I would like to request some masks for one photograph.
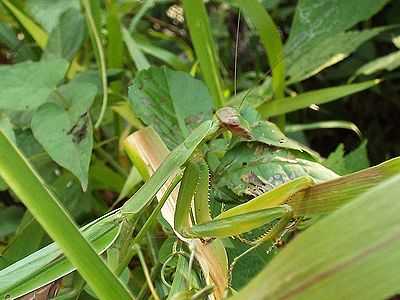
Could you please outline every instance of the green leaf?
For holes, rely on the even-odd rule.
[[[43,54],[43,58],[47,59],[55,57],[58,58],[62,58],[70,62],[74,56],[77,52],[81,46],[85,35],[85,27],[84,18],[82,14],[78,10],[74,8],[70,8],[61,15],[58,23],[51,32],[47,43],[46,48]]]
[[[63,79],[68,68],[68,64],[65,60],[59,59],[52,59],[52,60],[37,62],[25,62],[10,66],[0,66],[0,108],[14,110],[27,110],[36,108],[48,100],[49,95],[53,92],[59,82]]]
[[[379,11],[390,0],[357,0],[349,1],[345,0],[329,1],[300,0],[297,5],[288,41],[285,46],[285,50],[289,53],[294,50],[304,52],[303,50],[311,43],[315,40],[321,37],[333,36],[352,27],[361,21],[366,20]]]
[[[47,32],[51,32],[57,25],[59,21],[61,14],[70,8],[80,9],[80,5],[78,0],[72,0],[68,1],[62,0],[54,0],[50,1],[44,0],[28,0],[26,4],[26,9],[35,19]]]
[[[183,141],[188,134],[206,120],[212,119],[212,99],[205,85],[200,81],[195,79],[186,73],[172,70],[165,67],[153,68],[138,73],[129,89],[129,95],[134,113],[147,125],[152,125],[167,145],[170,150]]]
[[[302,93],[293,97],[287,97],[264,103],[257,107],[258,112],[265,118],[277,116],[281,114],[290,112],[305,108],[306,108],[312,104],[321,104],[336,100],[351,94],[370,88],[379,83],[379,80],[372,80],[364,82],[320,89]]]
[[[250,300],[263,299],[286,299],[290,298],[301,299],[385,299],[399,291],[397,276],[400,258],[400,225],[398,218],[400,211],[400,176],[397,175],[358,197],[354,200],[314,225],[296,237],[257,277],[238,294],[231,298],[232,300],[245,298]],[[260,285],[267,288],[259,289]]]
[[[364,74],[365,75],[369,75],[382,70],[392,71],[395,69],[400,66],[400,51],[397,51],[382,57],[380,57],[366,64],[361,67],[356,71],[356,75]]]
[[[252,138],[251,141],[264,143],[270,146],[295,150],[302,152],[304,151],[307,152],[316,158],[320,157],[317,153],[309,149],[284,135],[280,130],[274,123],[263,120],[259,113],[255,109],[250,106],[246,106],[241,110],[241,114],[246,120],[250,126],[251,134]]]
[[[327,159],[323,163],[323,165],[340,175],[344,175],[352,173],[369,167],[369,163],[366,146],[367,146],[367,141],[364,141],[361,145],[347,155],[344,155],[344,144],[339,144],[335,151],[331,153]]]
[[[225,201],[237,201],[237,195],[247,198],[256,196],[301,176],[306,176],[310,177],[317,183],[323,182],[338,177],[335,173],[318,163],[297,157],[285,149],[272,147],[262,143],[250,142],[242,142],[237,145],[226,153],[213,177],[214,186],[218,197]]]
[[[40,143],[51,157],[59,164],[72,172],[80,180],[83,190],[86,190],[88,182],[88,171],[93,143],[92,126],[88,112],[93,102],[96,91],[95,85],[89,84],[80,84],[77,83],[65,85],[59,88],[58,94],[63,103],[64,107],[55,103],[45,103],[36,111],[32,121],[32,129],[35,137]]]
[[[302,47],[301,49],[287,56],[287,74],[289,77],[287,85],[303,80],[316,74],[322,70],[344,59],[358,48],[362,44],[366,41],[372,38],[383,31],[392,27],[387,26],[359,31],[342,32],[332,35],[324,36]]]

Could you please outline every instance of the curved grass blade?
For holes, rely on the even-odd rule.
[[[308,130],[323,129],[333,129],[338,128],[351,130],[355,132],[361,140],[362,138],[362,134],[358,127],[353,123],[348,121],[338,120],[333,120],[331,121],[327,121],[317,122],[305,124],[291,124],[286,126],[285,128],[286,132],[295,132]]]

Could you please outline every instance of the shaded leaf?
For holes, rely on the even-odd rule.
[[[305,49],[312,41],[325,36],[332,36],[344,31],[352,27],[361,21],[366,20],[379,11],[390,0],[356,0],[350,1],[344,0],[328,1],[300,0],[297,5],[290,35],[287,43],[284,49],[289,52],[295,49],[304,53],[303,49]]]
[[[366,41],[372,38],[383,31],[389,29],[389,27],[378,27],[380,28],[369,29],[361,31],[357,31],[341,32],[334,35],[323,36],[303,47],[301,51],[296,51],[287,57],[287,74],[289,78],[287,84],[291,84],[305,79],[338,62],[342,60],[352,53],[362,44]]]
[[[32,129],[35,137],[42,145],[50,156],[59,164],[72,172],[81,182],[82,188],[86,190],[88,179],[88,171],[93,142],[92,129],[91,121],[88,112],[93,102],[96,91],[95,86],[90,84],[70,84],[60,87],[59,91],[64,107],[55,103],[46,103],[37,110],[32,121]]]
[[[331,153],[327,159],[323,163],[323,165],[340,175],[344,175],[352,173],[369,167],[369,163],[366,146],[367,146],[367,141],[364,141],[361,145],[347,155],[344,155],[344,144],[339,144],[335,151]]]
[[[37,62],[25,62],[10,66],[0,66],[0,108],[14,110],[27,110],[36,108],[48,100],[49,95],[56,87],[59,82],[63,79],[68,67],[68,63],[64,60],[60,59],[52,59],[52,60]]]
[[[78,0],[64,1],[66,0],[55,0],[51,1],[43,0],[28,0],[26,4],[26,8],[29,12],[35,19],[47,32],[51,32],[57,25],[61,14],[71,7],[77,9],[81,8]]]
[[[400,176],[397,175],[358,197],[354,200],[314,225],[298,236],[248,285],[238,294],[230,299],[243,299],[244,294],[246,299],[286,299],[290,298],[303,299],[384,299],[398,292],[398,273],[400,257],[400,225],[398,218],[400,211],[399,195],[400,191]],[[259,289],[260,285],[267,288]]]
[[[138,73],[129,89],[129,96],[134,113],[147,125],[152,125],[170,149],[178,145],[189,133],[203,122],[212,118],[212,99],[209,92],[204,84],[200,81],[195,79],[186,73],[171,70],[165,67],[153,68]]]
[[[58,23],[51,32],[42,58],[46,59],[55,57],[64,59],[70,62],[74,56],[81,46],[84,38],[85,32],[85,27],[84,18],[80,11],[74,8],[70,8],[61,15]]]

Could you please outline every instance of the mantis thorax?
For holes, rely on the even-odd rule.
[[[252,137],[249,124],[236,110],[230,107],[226,107],[219,109],[216,113],[217,119],[218,117],[220,127],[230,131],[235,135],[242,137],[247,140],[251,140]]]

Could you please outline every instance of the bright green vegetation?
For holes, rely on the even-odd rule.
[[[292,5],[277,1],[244,0],[205,2],[198,0],[185,0],[180,3],[150,0],[144,2],[107,0],[101,1],[0,0],[0,100],[0,299],[14,299],[27,294],[62,299],[292,299],[383,299],[399,293],[397,274],[400,267],[400,162],[398,142],[380,143],[362,136],[370,134],[337,113],[344,104],[374,97],[376,110],[384,110],[388,84],[394,91],[398,75],[399,28],[389,13],[399,5],[386,0],[326,1],[301,0]],[[317,146],[323,154],[313,150],[311,130],[315,136],[331,132],[349,132],[357,145],[347,154],[342,143],[332,152],[330,140]],[[379,55],[371,49],[380,42],[385,44],[385,53]],[[370,165],[367,143],[372,143],[375,165]],[[312,108],[318,117],[311,123],[306,115]],[[384,160],[375,155],[385,151]],[[381,20],[376,27],[373,18]],[[330,114],[339,118],[324,118]]]

